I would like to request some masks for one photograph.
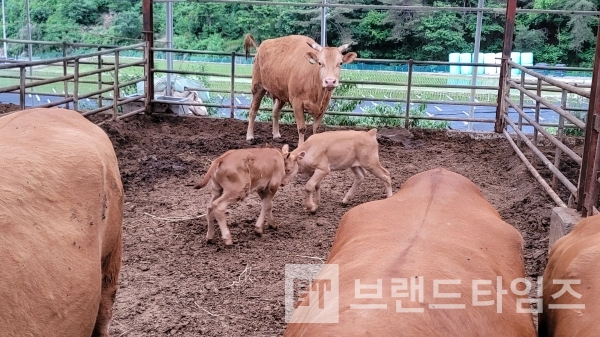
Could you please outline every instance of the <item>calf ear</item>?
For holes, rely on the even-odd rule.
[[[343,57],[343,63],[347,64],[352,62],[356,57],[357,59],[357,54],[354,52],[349,52],[351,53],[344,54]]]
[[[296,160],[302,160],[304,157],[306,153],[307,152],[303,151],[301,152],[297,155]]]
[[[317,56],[313,53],[312,52],[308,52],[305,54],[305,58],[310,62],[308,63],[314,64],[318,62]]]

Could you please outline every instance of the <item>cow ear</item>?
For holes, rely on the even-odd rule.
[[[283,145],[282,150],[283,154],[288,154],[289,152],[289,148],[288,144],[284,144],[286,145]]]
[[[344,54],[343,59],[343,63],[347,64],[352,62],[353,60],[357,58],[357,54],[354,52],[349,52],[351,53]]]
[[[308,41],[306,41],[309,46],[314,49],[320,52],[322,50],[322,46],[320,46],[320,45],[316,43],[312,43]]]
[[[296,160],[302,160],[304,157],[306,153],[307,152],[303,151],[301,152],[297,155]]]
[[[317,60],[317,56],[313,53],[311,52],[307,52],[305,55],[305,57],[308,61],[309,63],[314,64],[318,62]]]

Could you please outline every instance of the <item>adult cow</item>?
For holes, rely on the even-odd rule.
[[[471,181],[461,175],[442,169],[434,169],[416,175],[408,179],[399,191],[389,198],[363,204],[351,209],[341,219],[326,266],[338,266],[340,272],[336,275],[329,267],[311,286],[308,296],[303,295],[292,315],[284,336],[536,336],[531,313],[516,313],[517,300],[527,300],[527,293],[517,296],[511,290],[511,282],[524,277],[523,239],[516,229],[503,221],[496,210],[490,205]],[[517,291],[522,290],[524,284],[514,284]],[[529,307],[526,302],[521,304],[523,308]],[[339,290],[335,287],[338,276]],[[338,292],[330,295],[327,291]]]
[[[358,55],[353,52],[342,54],[349,47],[349,43],[338,47],[323,47],[307,36],[293,35],[263,41],[259,46],[251,34],[247,34],[244,43],[246,55],[248,58],[250,47],[254,46],[257,50],[254,60],[251,89],[253,95],[249,115],[249,121],[246,140],[250,142],[254,142],[254,121],[262,100],[266,94],[273,99],[273,137],[274,141],[280,141],[279,122],[280,113],[285,103],[290,103],[292,107],[299,134],[299,144],[303,144],[306,127],[304,116],[306,110],[313,118],[313,133],[316,133],[321,123],[326,109],[329,104],[333,91],[339,84],[342,65],[352,62]]]
[[[600,336],[600,323],[598,319],[600,315],[600,270],[599,266],[600,256],[600,215],[595,215],[584,219],[576,225],[572,232],[558,240],[552,247],[543,279],[543,310],[540,314],[539,325],[539,336]]]
[[[40,336],[55,337],[108,336],[108,327],[112,314],[112,307],[118,286],[122,247],[122,218],[123,190],[116,157],[110,140],[102,130],[75,111],[56,108],[39,108],[17,112],[0,118],[0,266],[2,273],[0,280],[0,336]]]

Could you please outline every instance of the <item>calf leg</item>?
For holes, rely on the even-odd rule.
[[[346,194],[342,202],[343,204],[347,204],[349,201],[354,195],[356,191],[356,190],[359,186],[364,180],[364,170],[362,167],[358,166],[352,166],[351,169],[355,175],[355,180],[353,184]]]
[[[247,134],[246,138],[247,142],[252,143],[254,142],[254,122],[259,108],[262,100],[266,92],[260,85],[254,85],[253,90],[252,89],[253,95],[252,100],[249,112]]]
[[[222,193],[222,189],[219,188],[214,185],[213,186],[211,201],[208,203],[207,212],[208,227],[207,231],[206,240],[207,243],[214,243],[214,225],[215,219],[213,211],[213,202],[220,197]]]
[[[273,113],[273,140],[277,142],[281,142],[281,135],[279,129],[279,122],[281,110],[283,106],[285,103],[275,98],[272,111]]]
[[[242,198],[231,194],[226,192],[221,196],[212,202],[213,214],[219,225],[222,234],[222,238],[227,246],[232,245],[233,243],[230,232],[227,226],[225,210],[226,210],[228,206],[236,202]]]
[[[320,125],[322,124],[322,122],[324,115],[324,111],[322,114],[317,117],[314,118],[313,127],[313,134],[316,134]]]
[[[261,212],[259,217],[255,226],[255,233],[260,236],[264,231],[264,221],[266,216],[269,227],[274,227],[274,221],[272,213],[272,201],[275,194],[268,190],[258,194],[261,198]]]
[[[122,246],[122,238],[120,234],[112,252],[102,260],[102,286],[100,303],[92,337],[109,337],[109,323],[112,317],[112,309],[118,287],[118,278],[121,264]]]
[[[314,202],[313,198],[314,192],[321,181],[329,172],[329,170],[325,171],[325,170],[316,169],[313,175],[308,181],[305,186],[305,188],[307,195],[306,203],[306,207],[311,213],[315,213],[318,207],[318,205]]]
[[[391,197],[392,193],[391,180],[389,172],[387,169],[383,168],[379,162],[377,162],[377,163],[368,167],[366,167],[367,170],[383,181],[386,191],[386,193],[387,197]]]

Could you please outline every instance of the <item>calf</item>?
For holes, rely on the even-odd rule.
[[[434,169],[410,177],[392,197],[362,204],[351,209],[341,218],[327,262],[292,313],[284,336],[318,336],[322,337],[347,336],[535,336],[535,328],[522,281],[525,276],[522,237],[514,227],[503,221],[497,211],[485,199],[475,184],[461,175],[442,169]]]
[[[263,233],[263,224],[266,216],[269,227],[276,228],[272,213],[272,200],[279,187],[288,184],[293,175],[297,170],[297,161],[304,156],[303,152],[293,154],[288,151],[288,145],[284,145],[281,150],[272,148],[253,148],[228,151],[212,162],[202,181],[193,188],[199,189],[212,182],[212,198],[208,205],[207,210],[208,229],[206,239],[208,243],[212,243],[214,236],[214,221],[218,222],[225,244],[229,246],[233,244],[230,232],[227,226],[225,211],[228,206],[236,202],[244,200],[246,196],[253,192],[257,192],[262,201],[261,212],[255,227],[255,232],[258,236]]]
[[[298,173],[311,176],[305,186],[307,194],[306,207],[312,213],[316,212],[320,202],[320,184],[322,180],[330,171],[351,169],[355,176],[355,181],[341,203],[347,204],[353,196],[357,188],[364,181],[365,169],[383,181],[388,198],[392,195],[391,179],[388,171],[380,165],[378,151],[378,143],[376,137],[377,129],[372,129],[367,132],[350,130],[332,131],[314,134],[305,142],[298,147],[292,154],[305,153],[303,159],[298,162]]]
[[[543,276],[543,309],[540,313],[539,322],[539,336],[600,336],[600,324],[597,320],[600,316],[600,271],[598,267],[600,259],[600,215],[595,215],[581,220],[570,233],[560,239],[552,246],[546,269]]]

